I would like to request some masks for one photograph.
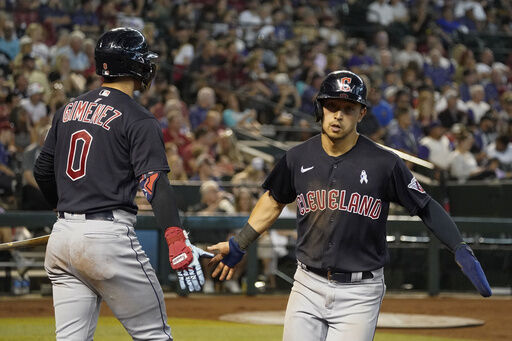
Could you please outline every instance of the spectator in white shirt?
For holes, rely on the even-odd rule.
[[[47,105],[43,102],[43,98],[44,88],[38,83],[32,83],[28,86],[27,93],[28,98],[25,98],[20,101],[20,105],[24,108],[29,115],[32,124],[36,124],[43,118],[47,116]]]
[[[484,101],[485,93],[483,86],[479,84],[475,84],[470,87],[471,100],[466,103],[468,110],[472,113],[474,122],[478,123],[483,115],[488,111],[489,111],[491,107],[488,103]]]
[[[427,127],[428,135],[424,137],[420,140],[420,146],[418,156],[431,162],[437,167],[443,170],[447,170],[450,164],[450,159],[449,157],[451,152],[450,141],[445,135],[445,129],[439,121],[434,121]]]
[[[394,19],[394,15],[392,7],[387,3],[387,0],[376,0],[369,5],[367,15],[367,21],[373,23],[377,23],[383,26],[387,26],[392,23]]]
[[[407,23],[409,19],[409,15],[407,7],[404,5],[403,1],[399,0],[391,0],[390,2],[390,6],[392,10],[393,16],[393,22],[396,22]]]
[[[472,134],[467,132],[462,132],[457,138],[457,145],[454,151],[450,152],[450,164],[449,169],[451,177],[456,178],[459,182],[463,182],[469,179],[477,177],[485,172],[485,169],[479,167],[474,156],[470,151],[474,141]]]

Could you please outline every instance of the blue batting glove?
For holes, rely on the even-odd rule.
[[[241,261],[241,260],[246,252],[240,249],[240,247],[236,241],[235,241],[233,236],[229,240],[229,252],[221,261],[222,263],[231,268],[232,268]]]
[[[483,297],[488,297],[492,295],[492,292],[486,277],[481,266],[479,262],[476,258],[471,248],[465,243],[460,243],[455,249],[455,259],[457,263],[461,268],[463,272],[470,280],[475,287]]]
[[[193,259],[189,265],[185,268],[181,270],[176,270],[181,289],[185,290],[187,289],[191,292],[200,291],[205,281],[204,275],[198,258],[205,257],[212,258],[214,255],[201,249],[190,243],[187,238],[186,243],[192,250]]]

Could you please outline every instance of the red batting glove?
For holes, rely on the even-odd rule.
[[[165,232],[165,236],[169,249],[169,257],[171,268],[175,270],[181,270],[185,268],[192,262],[193,258],[192,249],[185,243],[188,239],[187,235],[185,231],[178,227],[168,227]]]

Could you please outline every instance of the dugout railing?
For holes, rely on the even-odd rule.
[[[427,277],[428,281],[427,290],[429,295],[436,295],[440,293],[441,270],[440,254],[444,247],[434,238],[418,217],[396,216],[390,216],[387,225],[387,238],[389,247],[406,249],[415,248],[422,248],[426,250]],[[481,250],[512,250],[512,218],[505,218],[453,217],[465,239],[477,253]],[[170,268],[168,258],[167,246],[161,230],[158,229],[154,216],[148,213],[138,215],[136,230],[142,245],[156,270],[159,280],[164,284],[169,284]],[[220,230],[234,230],[243,226],[248,216],[229,216],[225,215],[209,216],[183,215],[183,224],[191,233],[192,238],[200,236],[202,232]],[[56,220],[55,212],[27,211],[9,211],[0,215],[0,226],[24,226],[31,230],[47,226],[51,227]],[[258,293],[255,285],[259,269],[255,242],[248,251],[246,276],[247,280],[247,295],[254,295]],[[272,228],[277,229],[295,229],[295,218],[280,218],[274,224]],[[484,269],[489,265],[482,262]]]

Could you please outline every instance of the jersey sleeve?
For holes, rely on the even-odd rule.
[[[162,133],[158,123],[155,119],[147,118],[132,123],[128,130],[128,138],[130,142],[130,160],[134,170],[134,173],[137,178],[143,174],[152,171],[163,171],[168,172],[169,168],[166,156]]]
[[[392,171],[387,194],[391,201],[395,202],[406,208],[412,216],[417,214],[429,201],[431,198],[425,191],[417,180],[412,174],[405,164],[401,159],[398,159]]]
[[[278,162],[274,167],[271,172],[266,179],[262,186],[264,189],[268,190],[272,197],[279,203],[286,204],[294,201],[296,197],[296,191],[294,187],[293,180],[293,175],[287,164],[286,153]]]

